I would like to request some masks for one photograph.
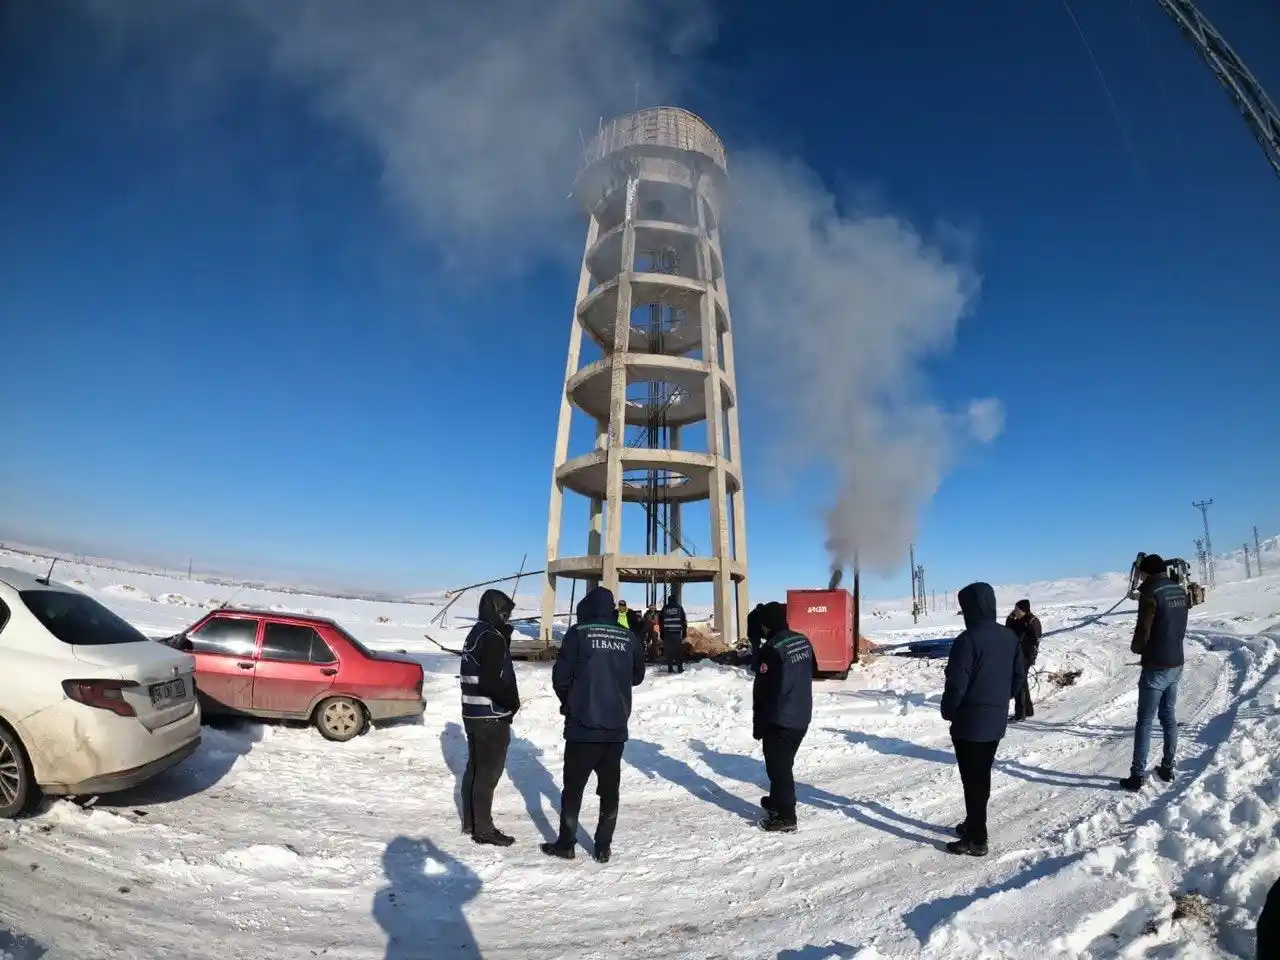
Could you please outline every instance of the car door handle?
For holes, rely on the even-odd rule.
[[[323,668],[321,671],[322,675],[327,676],[334,676],[339,672],[333,668]]]
[[[250,670],[254,668],[254,664],[252,663],[238,662],[237,665],[240,669],[246,670]]]

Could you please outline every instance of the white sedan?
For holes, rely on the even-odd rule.
[[[0,566],[0,817],[15,817],[29,808],[43,794],[90,796],[131,788],[191,755],[200,744],[201,718],[195,694],[193,657],[154,642],[92,598],[63,585]]]

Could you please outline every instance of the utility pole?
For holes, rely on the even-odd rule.
[[[1196,548],[1196,556],[1198,564],[1200,583],[1207,587],[1208,585],[1208,577],[1207,560],[1204,547],[1204,540],[1201,538],[1194,541]]]
[[[1212,498],[1192,503],[1193,507],[1201,511],[1205,535],[1204,539],[1205,545],[1207,577],[1207,586],[1216,588],[1216,574],[1209,527],[1207,516],[1207,509],[1213,502]]]
[[[1253,525],[1253,531],[1255,543],[1255,554],[1258,573],[1261,577],[1263,570],[1263,566],[1261,557],[1259,536],[1257,526]]]
[[[918,623],[920,611],[919,606],[918,583],[918,574],[915,561],[914,548],[914,543],[911,543],[909,550],[909,559],[911,570],[912,600],[912,614],[914,623]]]
[[[1242,546],[1246,571],[1246,579],[1252,579],[1252,575],[1250,565],[1247,542],[1242,545]]]

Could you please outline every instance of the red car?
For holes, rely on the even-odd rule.
[[[365,732],[371,721],[421,716],[425,706],[422,695],[425,674],[420,663],[408,657],[369,650],[334,621],[320,617],[220,608],[183,632],[161,642],[194,655],[196,689],[205,714],[238,714],[265,718],[309,720],[330,741],[348,741]]]

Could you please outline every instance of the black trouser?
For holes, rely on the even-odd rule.
[[[1257,951],[1256,955],[1259,960],[1280,956],[1280,878],[1271,888],[1258,919],[1256,927]]]
[[[987,823],[987,808],[990,795],[992,767],[999,741],[981,742],[963,740],[952,737],[963,786],[966,811],[965,824],[967,837],[977,843],[986,844],[988,840]]]
[[[511,723],[505,719],[478,719],[464,718],[468,747],[468,759],[462,783],[463,813],[463,830],[482,835],[494,831],[492,811],[494,793],[504,771],[511,733]]]
[[[664,651],[666,662],[669,668],[682,667],[684,658],[683,641],[679,639],[669,639],[664,636],[663,641]]]
[[[1028,668],[1024,668],[1018,692],[1014,698],[1015,707],[1014,713],[1016,720],[1034,716],[1034,709],[1030,693],[1028,681]]]
[[[806,734],[807,729],[792,729],[774,725],[766,729],[763,738],[763,748],[766,770],[770,782],[769,807],[773,813],[784,819],[794,821],[796,816],[796,795],[793,769],[795,756]]]
[[[589,777],[594,773],[597,779],[597,793],[599,797],[599,820],[594,840],[597,850],[610,847],[616,826],[619,806],[619,792],[621,761],[625,744],[621,742],[608,743],[568,741],[565,747],[564,772],[564,787],[562,791],[560,829],[557,844],[562,847],[571,847],[575,845],[582,798]]]

